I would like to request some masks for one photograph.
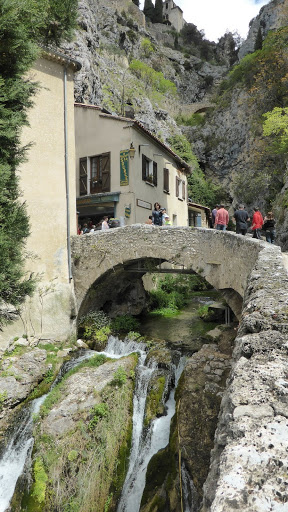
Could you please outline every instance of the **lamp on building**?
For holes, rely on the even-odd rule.
[[[131,142],[129,150],[129,154],[131,159],[133,159],[135,155],[135,151],[136,151],[134,147],[133,142]]]
[[[162,158],[163,155],[158,153],[154,153],[153,156],[161,156]]]
[[[165,162],[165,165],[172,165],[172,163],[170,162]]]

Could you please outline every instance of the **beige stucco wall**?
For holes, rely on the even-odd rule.
[[[29,113],[30,126],[23,129],[22,136],[22,145],[33,144],[27,153],[27,161],[19,168],[20,186],[30,220],[31,233],[27,241],[27,250],[31,257],[26,259],[27,270],[39,276],[39,283],[35,295],[25,303],[21,311],[21,319],[8,326],[0,335],[0,346],[6,343],[9,337],[25,334],[53,338],[64,338],[71,333],[71,307],[73,310],[73,287],[70,283],[68,268],[65,171],[64,126],[64,68],[62,64],[45,58],[39,58],[28,74],[28,78],[39,83],[40,87],[34,99],[34,104]],[[73,71],[67,68],[67,104],[69,187],[70,195],[70,225],[71,235],[76,234],[76,202],[75,169],[74,110]]]
[[[79,197],[79,159],[83,157],[89,157],[107,152],[111,152],[111,192],[120,192],[119,202],[116,207],[116,216],[120,218],[125,216],[125,206],[131,205],[131,215],[129,219],[125,219],[126,224],[143,223],[148,219],[155,202],[159,202],[161,206],[166,208],[171,220],[174,218],[174,225],[183,226],[188,226],[187,191],[187,177],[185,173],[177,171],[175,159],[151,138],[133,127],[130,120],[118,120],[102,115],[100,110],[96,108],[83,106],[75,106],[75,115],[77,195]],[[120,151],[130,147],[131,141],[136,149],[134,158],[129,160],[129,185],[120,187]],[[157,162],[157,187],[142,180],[142,153],[150,160]],[[185,182],[186,200],[181,200],[176,197],[176,175]],[[163,192],[163,167],[169,168],[169,178],[170,194]],[[139,206],[137,200],[151,205],[151,209]],[[139,146],[144,143],[147,146]]]

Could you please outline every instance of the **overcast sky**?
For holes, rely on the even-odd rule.
[[[227,30],[233,32],[237,30],[242,37],[246,38],[249,26],[249,21],[257,15],[261,7],[269,3],[269,0],[174,0],[176,4],[183,10],[183,15],[185,20],[196,25],[199,30],[203,29],[205,33],[205,37],[210,40],[217,42],[218,38],[222,36]],[[139,3],[143,9],[144,0]]]

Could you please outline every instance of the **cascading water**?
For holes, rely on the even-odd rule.
[[[21,418],[21,423],[15,430],[7,447],[0,460],[0,512],[5,512],[9,507],[10,502],[13,496],[18,479],[22,473],[28,456],[31,454],[34,440],[32,435],[33,427],[33,415],[38,413],[42,404],[45,400],[48,394],[46,394],[41,397],[32,401],[30,405],[24,409]],[[101,353],[109,357],[117,359],[123,356],[139,350],[144,354],[145,345],[128,340],[124,343],[117,338],[110,336],[106,351]],[[63,377],[68,371],[78,365],[83,361],[96,355],[96,351],[87,350],[79,356],[64,363],[61,368],[51,388],[52,389]]]
[[[143,436],[143,423],[148,385],[157,365],[145,366],[146,355],[146,345],[126,338],[124,342],[110,335],[105,352],[100,352],[108,357],[117,359],[135,352],[139,352],[139,360],[136,372],[136,384],[133,402],[133,423],[132,444],[128,471],[117,512],[138,512],[139,510],[145,483],[147,467],[152,456],[167,445],[169,441],[170,425],[171,419],[175,412],[174,390],[172,390],[166,404],[167,414],[153,421],[147,434]],[[21,424],[15,431],[7,448],[0,461],[0,512],[9,511],[9,504],[13,496],[17,481],[23,471],[27,458],[31,453],[34,441],[32,436],[33,426],[33,414],[37,414],[47,395],[45,395],[33,401],[23,412]],[[87,350],[78,357],[67,362],[63,365],[51,389],[56,385],[69,370],[78,365],[84,360],[96,355],[95,351]],[[183,369],[183,357],[175,372],[175,379],[176,385]]]
[[[133,422],[132,445],[129,463],[129,467],[118,507],[117,512],[139,512],[141,501],[145,485],[145,481],[148,464],[153,455],[168,444],[169,440],[171,420],[175,412],[175,390],[171,391],[168,401],[166,403],[166,415],[155,419],[152,423],[148,433],[144,437],[143,432],[143,422],[148,384],[155,368],[148,368],[143,365],[144,359],[138,366],[139,375],[134,397]],[[176,387],[184,366],[185,358],[181,358],[180,362],[175,372],[175,381]]]
[[[41,405],[47,396],[45,395],[33,401],[30,406],[23,413],[21,424],[15,431],[13,436],[8,445],[3,456],[0,461],[0,512],[5,512],[7,509],[14,493],[15,487],[18,479],[22,473],[28,453],[30,453],[33,446],[32,427],[33,429],[33,415],[38,413]]]

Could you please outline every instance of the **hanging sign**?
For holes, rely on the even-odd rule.
[[[129,150],[124,150],[120,151],[120,186],[125,186],[129,185]]]
[[[125,205],[125,218],[130,218],[131,212],[131,205],[127,205],[126,207]]]

